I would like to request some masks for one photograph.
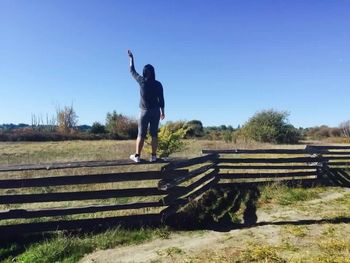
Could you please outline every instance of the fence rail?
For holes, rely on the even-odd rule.
[[[291,184],[302,182],[310,184],[327,181],[349,187],[350,183],[349,175],[341,167],[350,166],[350,146],[317,146],[313,145],[300,149],[242,149],[202,150],[203,156],[186,160],[180,159],[170,162],[165,162],[162,168],[157,170],[75,175],[52,176],[48,174],[44,177],[16,179],[1,179],[1,172],[13,173],[22,171],[55,170],[88,167],[92,169],[96,167],[123,166],[128,165],[134,169],[139,167],[125,160],[115,161],[98,161],[32,165],[14,165],[0,168],[0,204],[4,207],[0,211],[0,236],[67,229],[84,229],[121,224],[128,225],[159,224],[181,207],[198,198],[209,189],[215,187],[227,187],[257,185],[275,181]],[[77,216],[104,212],[128,211],[131,215],[106,216],[97,218],[76,218]],[[110,188],[97,190],[86,188],[97,185],[103,186],[108,184]],[[58,204],[66,204],[67,201],[78,201],[77,205],[54,207]],[[109,200],[110,203],[94,203],[84,204],[89,200]],[[38,203],[34,208],[20,208],[25,204],[33,204]],[[126,198],[136,198],[136,200],[119,203]],[[56,188],[73,187],[74,191]],[[76,216],[73,218],[64,220],[64,216]],[[31,222],[22,220],[39,220],[44,222]],[[83,191],[79,191],[80,187],[85,187]],[[47,206],[39,206],[42,202]],[[130,188],[130,184],[137,185]],[[50,206],[52,202],[56,205]]]

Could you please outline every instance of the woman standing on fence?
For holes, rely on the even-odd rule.
[[[135,162],[140,162],[140,158],[145,139],[149,125],[150,134],[152,139],[151,141],[152,151],[150,161],[154,163],[157,159],[156,155],[158,143],[158,129],[160,118],[161,120],[165,119],[163,88],[161,83],[155,79],[155,74],[154,67],[149,64],[145,65],[143,71],[143,76],[139,75],[136,71],[134,65],[134,58],[132,52],[128,49],[128,54],[130,62],[130,71],[135,80],[137,81],[140,87],[140,103],[139,105],[141,110],[140,115],[138,122],[138,134],[136,142],[136,150],[135,154],[131,155],[129,158]]]

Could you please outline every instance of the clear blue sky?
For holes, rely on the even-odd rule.
[[[293,125],[305,127],[324,124],[335,126],[350,117],[350,0],[276,0],[236,1],[232,0],[214,1],[201,0],[165,1],[60,0],[0,0],[0,123],[31,123],[31,114],[41,115],[54,114],[56,105],[69,105],[73,102],[80,124],[92,124],[95,120],[104,123],[107,112],[113,110],[137,118],[139,94],[137,83],[129,75],[127,51],[128,47],[134,52],[137,71],[141,72],[144,65],[150,63],[155,66],[157,78],[164,84],[167,120],[184,120],[199,119],[206,125],[230,124],[236,126],[243,123],[257,111],[271,108],[290,111],[290,121]]]

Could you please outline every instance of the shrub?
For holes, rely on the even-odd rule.
[[[340,128],[332,128],[325,125],[321,125],[323,126],[318,126],[307,129],[306,136],[312,139],[317,139],[317,140],[326,138],[331,137],[337,137],[341,136],[342,132],[342,129]]]
[[[75,140],[89,140],[102,139],[96,135],[85,133],[79,132],[69,133],[69,134],[57,132],[51,132],[34,130],[31,128],[25,128],[21,129],[17,129],[9,131],[4,132],[0,131],[0,141],[52,141]]]
[[[184,138],[184,137],[186,133],[186,129],[182,128],[177,130],[178,131],[171,131],[171,129],[166,125],[165,125],[160,128],[160,130],[158,134],[158,142],[157,155],[162,158],[167,157],[176,152],[180,151],[184,148],[185,144],[180,140]],[[146,141],[146,142],[148,146],[146,149],[147,152],[151,153],[151,139],[149,136]]]
[[[173,132],[175,132],[180,129],[185,128],[186,128],[186,122],[184,121],[177,121],[171,122],[173,121],[169,121],[164,125],[166,125],[168,129],[169,129]]]
[[[187,139],[189,137],[200,137],[204,135],[204,131],[203,126],[201,121],[197,120],[193,120],[188,122],[187,121],[186,126],[187,130],[186,135]]]
[[[231,142],[236,141],[235,132],[236,131],[230,124],[229,126],[223,125],[219,125],[221,126],[209,126],[204,128],[204,138],[210,140],[223,140],[226,142]]]
[[[245,138],[260,142],[277,143],[297,143],[300,138],[300,133],[295,127],[288,123],[288,112],[281,112],[273,110],[265,110],[255,114],[254,116],[250,118],[246,124],[241,128],[239,134]]]
[[[138,126],[137,121],[121,114],[117,114],[115,110],[111,113],[107,113],[106,122],[106,128],[108,132],[113,138],[130,139],[135,139],[137,136],[138,130]]]
[[[90,130],[90,133],[95,134],[102,134],[106,133],[105,126],[103,125],[98,122],[94,122]]]
[[[234,139],[233,132],[228,130],[225,130],[223,133],[223,140],[227,143],[234,141]]]

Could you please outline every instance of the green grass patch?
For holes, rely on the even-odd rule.
[[[120,228],[114,228],[98,234],[68,235],[61,232],[54,235],[54,236],[35,243],[27,244],[18,244],[14,243],[9,245],[1,250],[1,255],[7,253],[7,256],[3,262],[8,263],[12,262],[30,263],[34,262],[43,263],[59,262],[70,263],[76,262],[84,256],[85,254],[90,253],[97,249],[106,249],[125,245],[138,244],[156,237],[161,238],[169,237],[168,230],[164,228],[156,229],[146,228],[134,230],[128,230]],[[10,253],[17,251],[15,250],[24,251],[17,255]],[[20,250],[18,246],[22,246]]]
[[[299,202],[312,200],[318,198],[320,193],[326,191],[326,188],[320,187],[309,188],[297,187],[289,187],[284,185],[278,184],[273,184],[261,187],[261,197],[259,201],[259,205],[270,203],[276,203],[280,205],[288,205],[295,204]]]

